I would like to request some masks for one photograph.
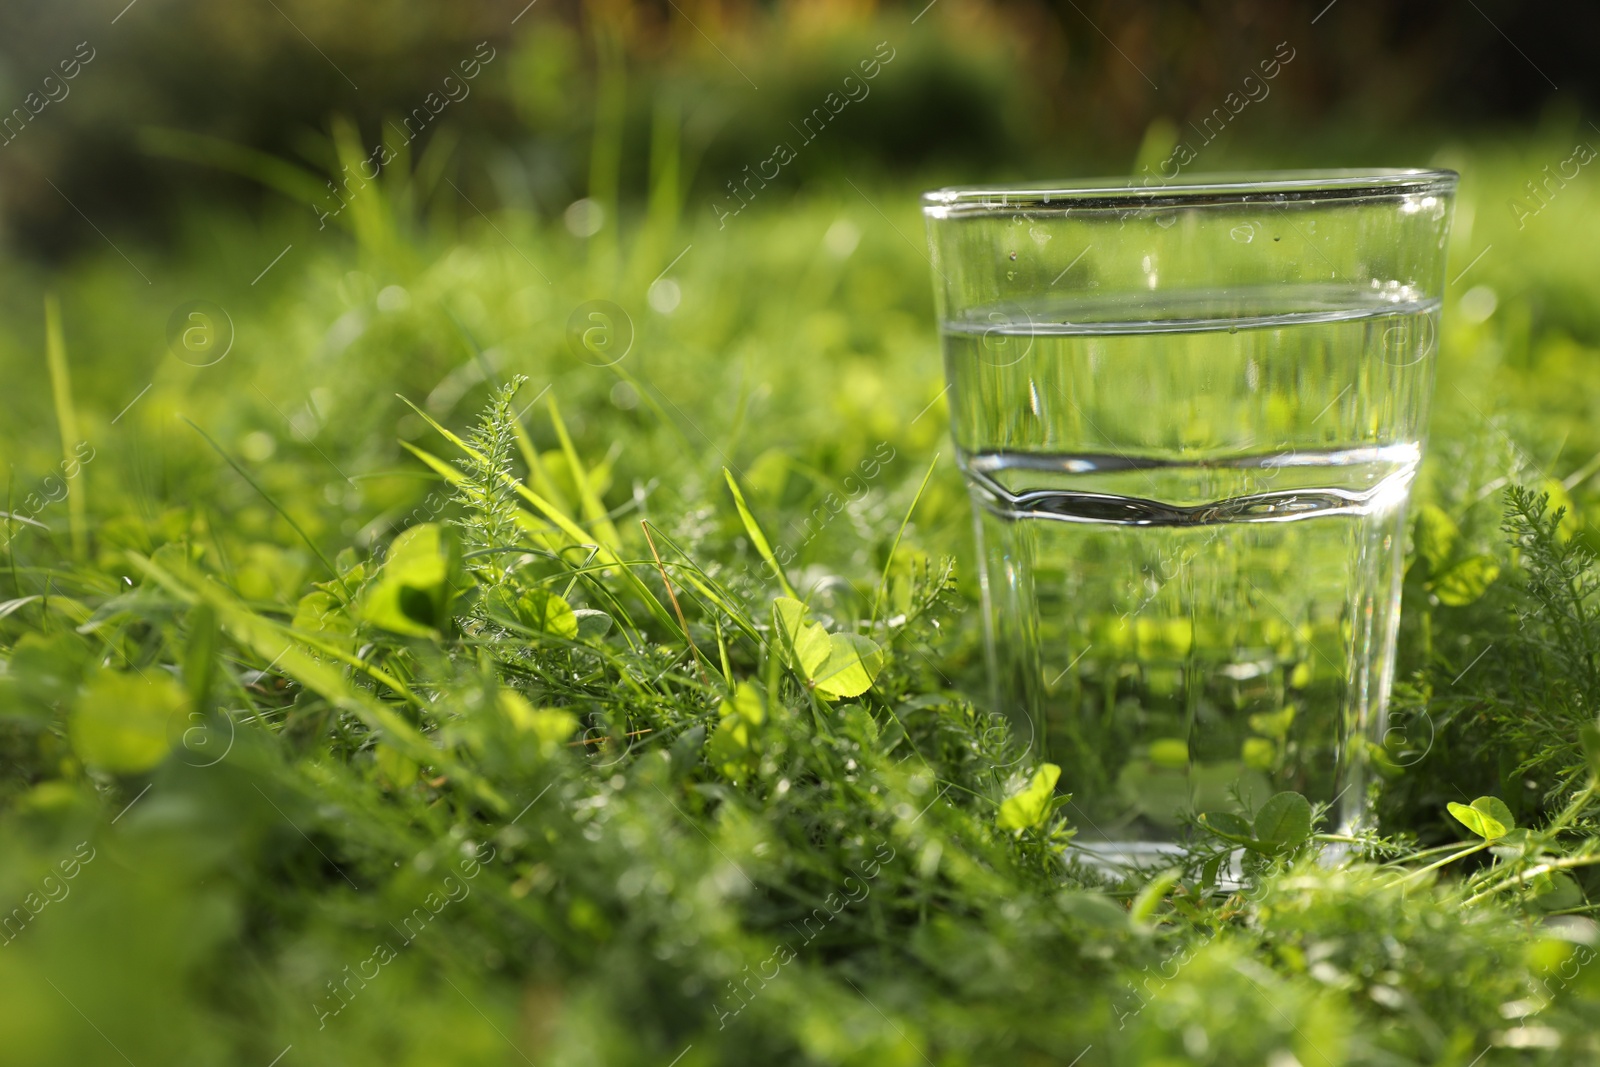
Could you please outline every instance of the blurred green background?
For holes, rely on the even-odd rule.
[[[0,14],[0,326],[0,442],[12,507],[36,521],[9,540],[13,597],[55,596],[64,634],[136,574],[126,554],[173,546],[218,568],[242,598],[287,615],[320,574],[295,525],[330,556],[441,515],[437,485],[399,443],[439,444],[397,393],[459,430],[485,402],[492,379],[524,374],[558,403],[609,509],[650,519],[735,572],[753,560],[723,497],[721,468],[738,471],[755,508],[824,607],[874,578],[927,467],[942,453],[904,542],[910,553],[969,555],[967,498],[950,461],[917,192],[947,182],[1134,174],[1160,160],[1275,55],[1283,65],[1190,169],[1441,165],[1461,170],[1430,455],[1419,493],[1456,515],[1470,539],[1494,538],[1505,481],[1562,482],[1594,543],[1600,446],[1600,192],[1592,164],[1550,181],[1581,146],[1597,145],[1594,6],[1430,3],[871,3],[523,2],[16,0]],[[486,1015],[432,976],[498,973],[507,954],[543,961],[544,943],[497,943],[488,904],[437,959],[405,958],[411,978],[374,988],[374,1006],[310,1053],[319,980],[370,949],[348,922],[360,902],[273,899],[274,886],[331,876],[249,784],[268,759],[248,746],[216,773],[170,762],[147,800],[127,778],[86,773],[61,737],[27,724],[71,702],[76,680],[15,664],[22,607],[12,608],[0,775],[0,901],[23,900],[83,840],[101,843],[63,900],[0,952],[0,1063],[267,1063],[288,1044],[300,1062],[510,1062],[496,1020],[541,1062],[668,1063],[674,1023],[617,1013],[659,998],[631,956],[615,949],[583,977],[469,985]],[[1300,1028],[1341,1063],[1347,1008],[1287,984],[1277,1014],[1261,1009],[1220,945],[1189,976],[1187,990],[1221,989],[1243,1022],[1196,1054],[1187,1029],[1212,1010],[1199,1001],[1150,1015],[1103,1063],[1267,1063],[1271,1035]],[[806,986],[781,1005],[816,1062],[922,1062],[869,1012],[857,1017]],[[1465,744],[1414,768],[1388,814],[1425,835],[1456,786],[1502,791],[1501,766]],[[981,691],[971,612],[940,652],[944,682]],[[860,504],[819,524],[828,496],[887,447],[893,454]],[[64,412],[46,355],[46,295],[58,298],[72,403]],[[337,826],[358,805],[332,788],[289,809],[305,825]],[[1039,1036],[1030,1062],[1067,1062],[1097,1030]],[[369,860],[404,835],[374,822],[344,846]],[[222,462],[184,418],[240,459],[285,513]],[[999,951],[962,943],[967,974],[1005,973]],[[1448,1032],[1404,1062],[1467,1063]],[[596,325],[620,354],[607,366],[572,337]],[[798,150],[775,178],[744,184],[782,142]],[[60,494],[61,456],[81,440],[94,452]],[[972,1008],[971,1032],[1006,1033],[1035,1000],[1013,1019]],[[701,853],[655,857],[686,886]],[[528,416],[539,450],[563,447],[548,418]],[[809,144],[798,128],[820,107],[838,113]],[[991,1062],[951,1038],[948,1062]],[[1466,638],[1433,654],[1466,667]],[[694,920],[718,929],[717,909],[701,902]],[[1499,957],[1463,955],[1487,975]],[[108,845],[109,818],[133,806]],[[1408,630],[1409,668],[1425,658]]]
[[[1588,7],[1335,4],[1317,12],[1276,4],[936,4],[899,9],[848,3],[689,6],[471,2],[446,7],[282,1],[232,6],[140,0],[111,12],[98,3],[15,3],[0,14],[0,100],[15,106],[0,154],[0,212],[6,447],[18,478],[46,470],[56,449],[44,360],[43,292],[61,292],[85,423],[106,425],[152,380],[154,401],[217,393],[225,443],[257,430],[304,445],[311,427],[324,451],[393,454],[393,429],[407,425],[390,392],[428,394],[437,410],[473,410],[485,388],[464,363],[460,326],[496,355],[495,368],[603,401],[614,383],[558,343],[583,301],[608,298],[624,310],[635,336],[633,362],[697,420],[809,434],[843,425],[821,414],[857,405],[883,432],[933,397],[937,376],[915,192],[945,182],[1131,174],[1158,167],[1179,140],[1199,147],[1189,171],[1306,166],[1453,166],[1464,173],[1452,254],[1457,297],[1475,294],[1452,328],[1506,336],[1450,350],[1438,393],[1442,415],[1464,412],[1459,383],[1487,415],[1528,421],[1547,457],[1572,432],[1588,392],[1532,370],[1548,358],[1566,369],[1598,337],[1588,169],[1568,182],[1558,168],[1599,133],[1585,117],[1595,71],[1574,49],[1600,22]],[[226,361],[199,374],[171,356],[168,319],[195,300],[224,309],[238,338]],[[1564,412],[1559,423],[1518,413],[1485,378],[1500,368]],[[599,452],[638,409],[601,402],[588,429]],[[759,387],[790,400],[752,424],[739,397]],[[841,111],[810,141],[801,126],[832,94]],[[1231,121],[1209,144],[1200,124],[1220,108]],[[796,152],[769,182],[774,150],[780,142]],[[831,373],[786,381],[797,359]],[[371,500],[342,522],[370,523]],[[1562,446],[1580,463],[1588,437]],[[858,68],[892,54],[869,81]],[[366,388],[378,370],[395,388]]]

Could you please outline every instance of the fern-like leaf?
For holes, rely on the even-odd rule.
[[[512,400],[527,379],[519,375],[496,389],[490,402],[466,440],[474,451],[456,461],[464,476],[456,487],[456,499],[463,509],[462,517],[454,521],[462,533],[462,542],[473,573],[480,583],[492,588],[503,582],[511,569],[513,554],[503,550],[515,547],[520,541],[514,458],[518,452]]]

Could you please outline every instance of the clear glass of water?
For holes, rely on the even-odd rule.
[[[1033,757],[1057,763],[1082,844],[1115,862],[1136,862],[1182,841],[1197,813],[1251,810],[1282,789],[1327,806],[1333,827],[1355,828],[1368,808],[1371,751],[1382,735],[1392,672],[1408,494],[1424,442],[1456,174],[1445,171],[1389,170],[1186,176],[1158,188],[1107,182],[1064,187],[952,188],[924,194],[954,440],[973,503],[993,701],[1012,716]]]

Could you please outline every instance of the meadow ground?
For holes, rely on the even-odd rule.
[[[1304,833],[1248,851],[1246,889],[1214,893],[1216,840],[1153,884],[1105,885],[1073,862],[1067,823],[1040,799],[1004,725],[985,711],[966,497],[951,461],[916,189],[878,184],[761,203],[725,222],[666,188],[581,238],[563,220],[481,213],[436,177],[374,183],[326,230],[296,216],[192,215],[175,252],[111,246],[55,276],[4,263],[2,439],[10,473],[0,673],[0,1046],[13,1063],[360,1063],[1341,1064],[1600,1063],[1594,891],[1600,627],[1588,559],[1600,513],[1600,194],[1587,173],[1535,202],[1524,188],[1573,149],[1548,138],[1461,146],[1436,162],[1462,171],[1429,450],[1417,492],[1427,517],[1408,569],[1397,714],[1430,738],[1389,773],[1364,860],[1332,868]],[[1484,793],[1505,801],[1494,845],[1486,851],[1445,806]],[[790,590],[806,598],[838,668],[821,671]],[[1555,522],[1519,485],[1569,510]]]

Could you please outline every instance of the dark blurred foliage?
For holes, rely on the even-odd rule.
[[[241,176],[152,153],[150,128],[180,130],[243,145],[325,174],[338,170],[329,133],[335,116],[349,116],[372,148],[486,40],[495,55],[463,100],[446,106],[415,147],[446,134],[452,172],[497,203],[552,213],[593,189],[594,167],[618,172],[622,197],[647,188],[650,153],[676,161],[706,204],[767,157],[815,109],[885,41],[895,57],[869,86],[871,105],[850,105],[776,180],[788,187],[845,170],[885,168],[943,179],[1128,171],[1149,130],[1180,130],[1215,108],[1284,43],[1294,56],[1238,131],[1229,130],[1208,167],[1234,154],[1262,164],[1424,162],[1399,156],[1471,127],[1529,121],[1554,102],[1575,114],[1595,99],[1599,70],[1586,50],[1600,31],[1600,8],[1581,4],[1515,5],[1506,0],[1274,3],[1259,0],[1111,3],[1104,0],[951,0],[887,7],[857,0],[792,3],[475,0],[426,5],[393,0],[254,0],[223,5],[183,0],[10,0],[0,8],[0,115],[20,107],[83,41],[96,58],[0,152],[1,219],[8,241],[34,253],[61,253],[98,238],[85,221],[157,241],[171,234],[179,206],[197,199],[235,201],[282,200]]]

